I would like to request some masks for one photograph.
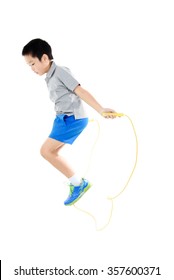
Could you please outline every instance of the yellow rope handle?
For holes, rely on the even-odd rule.
[[[125,115],[123,113],[111,112],[104,112],[101,114],[105,117],[110,116],[121,117]]]
[[[89,212],[78,207],[74,204],[74,207],[78,210],[88,215],[94,220],[95,226],[97,231],[100,231],[106,228],[109,224],[111,220],[113,212],[114,206],[114,200],[120,196],[124,191],[128,185],[133,174],[135,170],[137,164],[138,156],[138,140],[135,128],[133,123],[130,117],[129,116],[122,113],[112,113],[108,112],[110,113],[103,113],[102,115],[105,117],[109,116],[107,115],[119,117],[126,116],[129,120],[132,126],[134,133],[136,141],[136,154],[134,163],[133,168],[130,174],[126,183],[120,192],[114,196],[110,197],[107,197],[108,200],[111,201],[111,208],[109,216],[108,221],[103,227],[99,228],[97,228],[97,222],[95,217]],[[93,146],[91,150],[91,153],[87,170],[89,169],[90,164],[93,151],[97,143],[99,136],[100,130],[100,126],[97,120],[98,128],[98,134],[95,141]]]

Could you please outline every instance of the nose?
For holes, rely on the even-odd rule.
[[[33,66],[31,66],[31,68],[35,73],[35,67]]]

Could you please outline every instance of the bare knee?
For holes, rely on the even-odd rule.
[[[44,145],[42,145],[40,149],[40,153],[43,158],[48,159],[51,153],[51,150],[47,147]]]
[[[40,149],[40,152],[41,156],[47,160],[48,160],[54,156],[58,156],[59,155],[59,151],[60,151],[62,147],[56,148],[58,149],[53,149],[53,148],[46,146],[48,145],[43,144]]]
[[[42,157],[43,157],[47,160],[48,160],[54,156],[56,155],[57,156],[59,152],[64,145],[64,143],[62,143],[53,139],[50,139],[50,138],[46,140],[43,144],[40,149],[40,153]]]

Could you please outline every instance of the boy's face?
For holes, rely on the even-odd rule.
[[[37,57],[33,57],[29,54],[27,55],[25,55],[24,58],[26,62],[36,74],[40,75],[40,76],[48,72],[48,71],[50,67],[50,61],[47,55],[45,53],[42,57],[40,61]]]

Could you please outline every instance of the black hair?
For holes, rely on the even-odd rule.
[[[33,57],[37,57],[40,61],[44,53],[45,54],[46,54],[51,61],[53,58],[51,46],[45,41],[41,39],[37,38],[32,40],[23,47],[22,53],[23,57],[25,55],[29,55],[29,54]]]

